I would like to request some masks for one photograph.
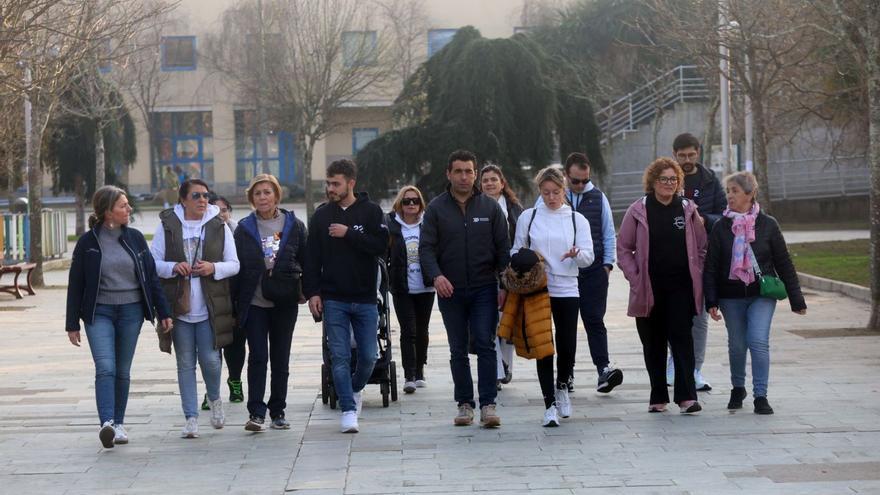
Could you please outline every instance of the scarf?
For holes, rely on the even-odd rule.
[[[732,231],[735,237],[733,243],[732,256],[730,264],[729,280],[739,280],[748,285],[755,281],[755,276],[747,250],[751,248],[749,244],[755,240],[755,224],[756,218],[760,210],[759,204],[755,202],[747,213],[739,213],[732,211],[728,208],[724,209],[723,216],[733,219]]]

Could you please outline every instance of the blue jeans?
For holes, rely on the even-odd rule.
[[[123,424],[130,386],[130,370],[144,316],[142,302],[119,305],[96,304],[93,323],[85,325],[86,334],[95,366],[95,380],[96,400],[100,424],[112,420],[117,424]]]
[[[761,297],[742,298],[719,299],[719,306],[724,318],[728,334],[729,357],[731,370],[731,382],[734,387],[744,387],[746,376],[746,355],[747,351],[751,354],[753,393],[753,397],[765,397],[767,393],[770,360],[769,351],[769,337],[771,324],[777,300]]]
[[[362,390],[370,379],[377,359],[378,347],[377,333],[378,329],[378,308],[376,304],[368,303],[351,303],[329,300],[324,300],[323,319],[331,360],[334,386],[342,412],[356,410],[353,394]],[[357,347],[357,357],[356,368],[352,374],[351,365],[351,339],[352,331]]]
[[[220,351],[214,348],[214,335],[210,320],[206,320],[196,323],[191,323],[175,319],[172,334],[173,343],[177,364],[178,383],[183,412],[186,418],[198,417],[198,397],[195,371],[197,358],[201,369],[209,400],[217,400],[220,396],[220,384],[222,364],[220,356]]]
[[[473,383],[468,353],[469,335],[478,360],[478,386],[480,407],[495,404],[496,395],[497,355],[495,349],[496,328],[498,323],[497,294],[497,284],[491,284],[486,286],[467,289],[455,289],[451,298],[437,298],[446,331],[450,350],[450,364],[454,385],[454,399],[459,405],[467,403],[475,407]]]
[[[604,322],[604,317],[606,312],[609,283],[609,274],[604,267],[593,267],[578,276],[580,314],[587,336],[591,357],[599,375],[609,364],[607,329]],[[576,342],[575,348],[572,352],[576,351]]]

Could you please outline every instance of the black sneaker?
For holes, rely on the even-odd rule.
[[[263,432],[266,430],[265,419],[264,417],[256,416],[251,415],[244,427],[246,431],[255,432]]]
[[[512,368],[506,362],[502,361],[503,368],[504,372],[504,377],[499,381],[503,384],[507,384],[511,382],[512,378]]]
[[[601,393],[609,393],[617,386],[623,382],[623,374],[621,370],[607,366],[606,365],[598,380],[597,391]]]
[[[730,399],[727,408],[730,410],[741,409],[743,406],[743,400],[746,398],[747,394],[745,387],[735,387],[731,390]]]
[[[774,412],[768,401],[766,397],[756,397],[754,400],[754,413],[762,415],[770,415],[774,414]]]
[[[203,398],[203,401],[201,405],[201,410],[206,410],[204,411],[210,410],[210,406],[209,403],[207,396],[207,394],[205,394]]]
[[[235,380],[231,379],[227,379],[227,383],[230,391],[229,402],[234,403],[239,403],[244,401],[244,398],[241,379]]]
[[[574,374],[573,371],[566,384],[566,386],[569,393],[569,394],[573,393],[575,391],[574,382],[573,383],[574,378]]]

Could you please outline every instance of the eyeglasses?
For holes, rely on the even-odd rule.
[[[401,206],[419,205],[421,204],[421,200],[418,198],[405,198],[401,199]]]
[[[206,200],[208,200],[210,196],[210,193],[206,192],[191,192],[190,196],[192,200],[198,200],[202,198]]]
[[[676,176],[661,176],[657,178],[657,182],[662,184],[666,184],[673,185],[678,183],[680,179]]]
[[[680,161],[687,160],[695,160],[698,158],[699,154],[696,152],[693,152],[689,153],[678,153],[674,156]]]
[[[590,179],[577,179],[569,177],[568,180],[572,185],[579,185],[583,184],[585,185],[590,182]]]

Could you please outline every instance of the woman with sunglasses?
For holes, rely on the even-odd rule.
[[[517,220],[523,212],[523,208],[514,192],[507,181],[500,167],[491,163],[482,167],[480,175],[480,188],[483,193],[496,200],[507,218],[510,243],[513,244],[516,231]],[[501,389],[502,384],[508,384],[512,379],[512,370],[514,345],[506,340],[496,337],[497,371],[497,389]]]
[[[160,349],[169,353],[173,344],[177,364],[178,382],[183,412],[186,420],[181,433],[181,438],[195,438],[199,437],[197,389],[195,369],[197,359],[206,385],[212,425],[215,429],[223,428],[225,420],[220,393],[221,364],[220,349],[232,342],[235,319],[230,295],[229,278],[239,273],[239,265],[232,233],[219,215],[219,207],[209,204],[209,187],[201,179],[188,179],[179,187],[179,203],[172,208],[162,211],[159,216],[161,221],[154,235],[151,250],[167,298],[172,307],[175,329],[169,334],[160,334]]]
[[[429,339],[428,327],[435,297],[434,288],[425,285],[422,275],[419,253],[419,245],[422,219],[425,208],[423,196],[417,187],[409,185],[400,190],[393,204],[393,211],[388,214],[386,222],[390,236],[390,242],[387,257],[389,264],[389,283],[396,315],[400,326],[400,344],[405,380],[403,389],[405,393],[410,394],[427,385],[424,370],[426,364]]]
[[[667,341],[671,350],[675,366],[674,399],[683,414],[697,414],[702,409],[697,400],[694,375],[695,362],[693,338],[691,330],[693,317],[703,309],[702,273],[707,246],[707,236],[694,202],[679,195],[685,174],[678,163],[669,158],[659,158],[648,166],[643,177],[645,196],[635,201],[627,210],[620,228],[617,246],[618,264],[631,287],[627,314],[635,318],[651,386],[649,413],[665,412],[669,399],[666,380]]]

